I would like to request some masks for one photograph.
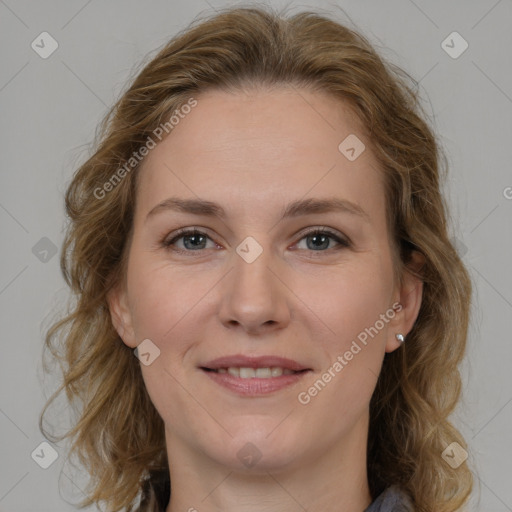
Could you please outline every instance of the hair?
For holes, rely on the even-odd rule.
[[[473,476],[466,462],[455,470],[442,459],[442,452],[454,440],[466,448],[464,438],[448,419],[460,399],[461,379],[458,367],[465,354],[472,285],[467,271],[448,236],[448,210],[440,188],[447,169],[446,158],[419,102],[418,83],[403,70],[382,58],[363,35],[323,15],[309,11],[287,16],[267,8],[252,6],[226,9],[206,19],[198,19],[163,46],[141,70],[97,128],[94,152],[76,171],[65,193],[66,212],[69,220],[60,258],[61,271],[77,303],[46,332],[45,347],[59,363],[64,377],[59,387],[46,403],[39,419],[39,428],[50,440],[72,439],[69,455],[77,456],[90,477],[86,498],[79,507],[105,501],[108,510],[165,510],[171,488],[163,423],[146,390],[138,361],[113,328],[106,294],[125,277],[127,255],[129,251],[140,161],[110,188],[106,198],[99,194],[126,163],[170,115],[192,98],[209,89],[236,92],[251,88],[284,86],[328,94],[350,108],[361,122],[384,177],[388,227],[396,258],[394,271],[402,277],[414,250],[422,254],[425,262],[418,276],[423,282],[423,298],[418,316],[404,346],[386,355],[371,401],[366,471],[373,500],[387,487],[397,483],[410,497],[417,512],[455,512],[468,500],[473,486]],[[81,405],[75,425],[59,437],[44,430],[43,419],[49,406],[64,389],[69,403]]]

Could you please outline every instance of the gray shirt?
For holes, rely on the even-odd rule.
[[[397,486],[393,485],[381,493],[364,512],[412,512],[414,511],[411,500],[406,493]]]

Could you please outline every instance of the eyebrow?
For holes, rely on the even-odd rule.
[[[369,215],[358,205],[350,201],[334,197],[321,199],[317,198],[311,198],[293,201],[286,206],[280,220],[313,214],[318,214],[332,212],[340,212],[347,213],[358,216],[369,223],[370,220]],[[159,213],[166,211],[173,211],[190,214],[214,217],[222,219],[226,219],[226,213],[223,207],[214,202],[200,199],[186,199],[174,197],[170,197],[161,202],[151,209],[146,218],[145,222],[151,217]]]

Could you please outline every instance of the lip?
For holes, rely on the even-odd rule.
[[[239,395],[246,396],[258,396],[270,394],[288,387],[298,382],[307,374],[309,374],[312,369],[294,360],[278,356],[266,356],[250,357],[242,355],[235,355],[218,358],[200,366],[201,371],[216,383],[221,386]],[[228,373],[218,373],[208,370],[216,370],[220,368],[228,368],[230,367],[243,367],[250,368],[273,367],[278,367],[295,371],[299,373],[267,378],[242,378],[234,376]]]
[[[237,355],[221,357],[208,362],[203,365],[200,365],[201,368],[211,369],[216,370],[220,368],[239,367],[255,368],[268,367],[281,367],[295,371],[310,370],[312,369],[294,360],[278,356],[267,355],[254,357],[250,357],[239,354]]]
[[[203,368],[200,370],[216,383],[240,395],[250,397],[264,395],[278,391],[294,384],[301,380],[305,375],[310,373],[309,369],[299,373],[267,378],[242,378],[231,375],[228,373],[217,373],[213,371],[208,371]]]

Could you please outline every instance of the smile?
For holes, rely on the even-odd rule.
[[[299,372],[288,368],[276,367],[263,367],[259,368],[243,367],[229,367],[209,370],[221,374],[225,374],[227,373],[232,376],[246,379],[255,378],[269,378],[278,377],[282,375],[291,375]]]

